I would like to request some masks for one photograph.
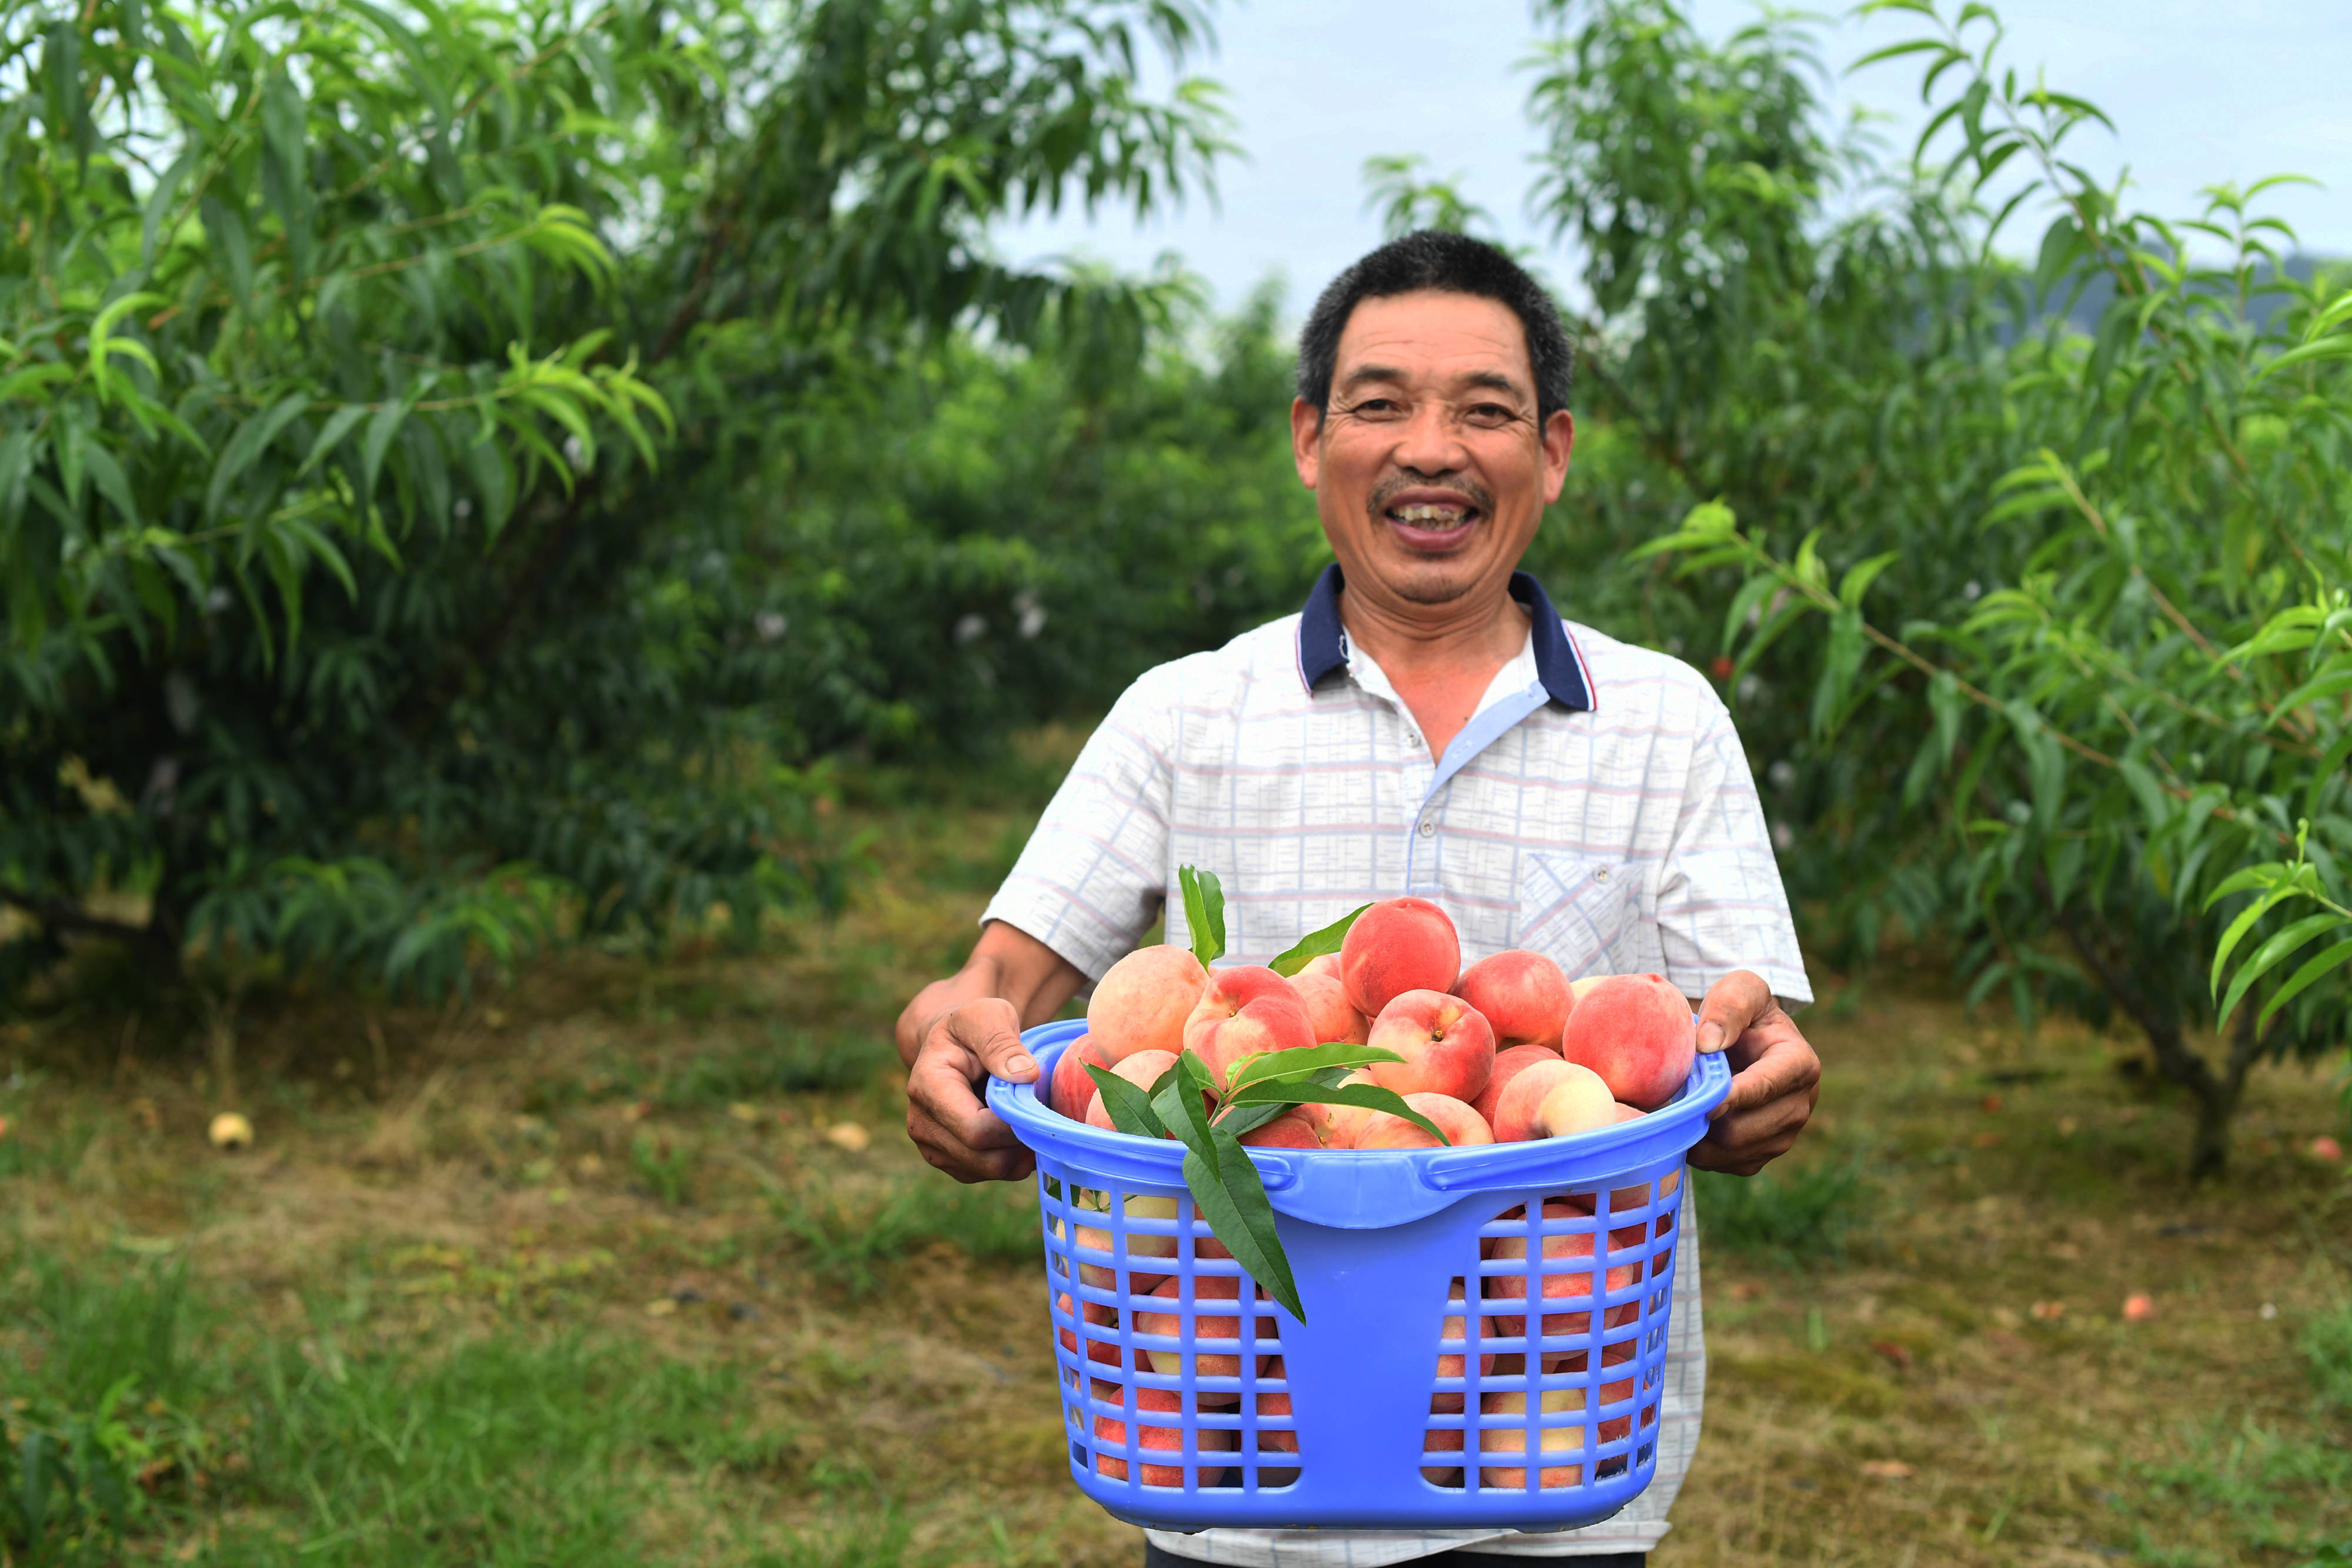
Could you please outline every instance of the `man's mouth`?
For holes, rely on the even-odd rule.
[[[1483,514],[1475,507],[1461,501],[1413,501],[1390,505],[1381,515],[1401,542],[1416,550],[1444,551],[1465,539]]]

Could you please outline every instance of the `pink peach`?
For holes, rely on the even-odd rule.
[[[1311,959],[1293,977],[1294,980],[1307,975],[1325,975],[1336,980],[1344,980],[1339,954],[1330,953],[1318,956]]]
[[[1451,920],[1436,904],[1410,896],[1374,903],[1357,918],[1344,939],[1339,956],[1343,977],[1351,1004],[1360,1012],[1375,1019],[1392,998],[1404,992],[1420,989],[1445,991],[1453,986],[1460,972],[1459,937]]]
[[[1437,1363],[1436,1375],[1443,1380],[1465,1376],[1466,1354],[1441,1352]],[[1429,1407],[1432,1413],[1460,1414],[1465,1406],[1462,1392],[1440,1391],[1433,1394]],[[1466,1353],[1466,1321],[1465,1316],[1457,1313],[1443,1319],[1441,1341],[1464,1344]],[[1458,1306],[1465,1303],[1462,1280],[1457,1276],[1450,1284],[1448,1306]],[[1481,1376],[1492,1375],[1496,1354],[1490,1351],[1480,1353]],[[1499,1334],[1491,1319],[1481,1318],[1481,1338],[1490,1339]]]
[[[1295,1110],[1276,1116],[1237,1139],[1244,1147],[1322,1149],[1326,1145],[1315,1124]]]
[[[1185,949],[1164,944],[1135,950],[1116,962],[1097,985],[1087,1008],[1088,1030],[1108,1062],[1114,1064],[1139,1051],[1164,1051],[1172,1054],[1181,1050],[1184,1027],[1209,977],[1201,964]]]
[[[1166,1417],[1164,1425],[1138,1419],[1137,1448],[1147,1451],[1166,1451],[1181,1457],[1183,1448],[1181,1395],[1171,1390],[1141,1386],[1135,1391],[1138,1416],[1155,1415]],[[1143,1485],[1177,1488],[1184,1486],[1184,1467],[1180,1458],[1176,1464],[1141,1463],[1139,1479]],[[1123,1419],[1102,1414],[1095,1418],[1094,1428],[1096,1442],[1106,1448],[1126,1446],[1127,1433]],[[1238,1435],[1229,1429],[1202,1428],[1196,1432],[1196,1452],[1231,1451]],[[1128,1479],[1128,1460],[1107,1452],[1097,1456],[1097,1470],[1115,1481]],[[1114,1400],[1118,1396],[1114,1387],[1105,1397]]]
[[[1567,979],[1556,963],[1541,954],[1514,948],[1490,956],[1465,971],[1451,989],[1487,1019],[1499,1048],[1535,1044],[1556,1051],[1573,1000]]]
[[[1149,1092],[1162,1076],[1177,1064],[1175,1055],[1166,1051],[1150,1050],[1131,1053],[1112,1065],[1111,1070],[1116,1076]],[[1116,1130],[1106,1105],[1098,1094],[1089,1105],[1084,1118],[1087,1124],[1106,1130]]]
[[[1523,1070],[1542,1061],[1558,1061],[1561,1060],[1555,1050],[1537,1045],[1518,1045],[1498,1051],[1487,1086],[1471,1103],[1491,1127],[1495,1125],[1499,1099],[1510,1082]],[[1502,1139],[1498,1131],[1497,1141],[1514,1141]]]
[[[1393,1113],[1373,1111],[1357,1129],[1351,1147],[1360,1150],[1426,1148],[1444,1146],[1460,1147],[1490,1145],[1495,1141],[1486,1124],[1469,1105],[1455,1098],[1438,1093],[1417,1092],[1402,1095],[1403,1103],[1435,1124],[1445,1135],[1445,1145],[1414,1124]]]
[[[1085,1122],[1087,1109],[1097,1093],[1097,1086],[1085,1069],[1090,1065],[1108,1068],[1113,1065],[1091,1035],[1082,1035],[1066,1047],[1055,1065],[1050,1086],[1050,1103],[1053,1108],[1071,1120]]]
[[[1563,1032],[1562,1056],[1590,1068],[1602,1077],[1615,1100],[1647,1111],[1667,1103],[1687,1080],[1696,1060],[1696,1029],[1689,1002],[1663,976],[1616,976],[1593,988],[1578,1003]]]
[[[1521,1067],[1496,1098],[1493,1127],[1498,1142],[1516,1142],[1559,1135],[1612,1124],[1614,1103],[1598,1075],[1574,1063],[1554,1060],[1532,1062]]]
[[[1527,1435],[1525,1427],[1483,1426],[1479,1435],[1481,1456],[1526,1455]],[[1538,1453],[1580,1452],[1584,1446],[1582,1429],[1577,1426],[1538,1427]],[[1578,1413],[1584,1409],[1584,1392],[1578,1387],[1544,1390],[1539,1396],[1540,1415]],[[1481,1407],[1484,1415],[1526,1416],[1528,1398],[1523,1392],[1498,1392],[1484,1396]],[[1481,1466],[1481,1486],[1507,1490],[1525,1490],[1528,1484],[1528,1471],[1521,1467]],[[1581,1484],[1582,1465],[1543,1465],[1537,1481],[1541,1490],[1565,1489]]]
[[[1341,980],[1329,974],[1305,972],[1293,977],[1290,982],[1307,1015],[1312,1040],[1317,1043],[1348,1042],[1360,1044],[1366,1041],[1370,1021],[1350,1004]]]
[[[1339,1103],[1315,1103],[1298,1105],[1289,1113],[1302,1117],[1328,1148],[1349,1149],[1365,1122],[1377,1113],[1366,1108]],[[1373,1082],[1368,1070],[1360,1069],[1350,1071],[1341,1082],[1342,1087],[1371,1085]]]
[[[1543,1235],[1542,1240],[1541,1296],[1545,1301],[1590,1300],[1593,1293],[1593,1238],[1590,1231]],[[1591,1332],[1590,1312],[1545,1312],[1537,1334],[1545,1339],[1582,1336]],[[1489,1274],[1485,1281],[1487,1300],[1498,1301],[1525,1301],[1528,1292],[1527,1271]],[[1523,1262],[1529,1257],[1527,1237],[1506,1235],[1494,1240],[1491,1256],[1494,1260]],[[1640,1265],[1627,1264],[1606,1270],[1605,1290],[1625,1290],[1640,1281]],[[1524,1315],[1497,1313],[1491,1318],[1496,1334],[1517,1338],[1528,1333]],[[1552,1199],[1544,1204],[1544,1219],[1554,1222],[1575,1218],[1580,1212],[1566,1200]],[[1620,1326],[1614,1320],[1634,1302],[1610,1309],[1603,1326]],[[1633,1239],[1623,1245],[1639,1245],[1638,1228]],[[1610,1245],[1619,1247],[1618,1238],[1612,1235]]]
[[[1289,981],[1270,968],[1258,966],[1237,966],[1212,972],[1182,1029],[1183,1045],[1201,1058],[1221,1084],[1236,1063],[1257,1053],[1305,1048],[1317,1043],[1304,1006]]]
[[[1400,1093],[1435,1092],[1469,1103],[1476,1099],[1491,1080],[1496,1055],[1493,1033],[1485,1018],[1462,999],[1440,990],[1414,989],[1392,997],[1376,1019],[1368,1036],[1368,1044],[1397,1052],[1402,1061],[1373,1063],[1370,1069],[1375,1083]]]
[[[1202,1310],[1205,1303],[1238,1302],[1240,1283],[1234,1276],[1197,1274],[1193,1281],[1194,1302],[1192,1345],[1196,1376],[1233,1378],[1240,1375],[1239,1343],[1241,1329],[1239,1315],[1212,1314]],[[1172,1304],[1167,1311],[1139,1310],[1135,1314],[1136,1333],[1182,1339],[1181,1314],[1171,1306],[1181,1300],[1181,1278],[1171,1278],[1151,1292],[1152,1298]],[[1173,1349],[1147,1349],[1144,1353],[1155,1373],[1178,1377],[1183,1371],[1183,1352]],[[1254,1334],[1260,1343],[1275,1339],[1277,1328],[1272,1315],[1258,1316]],[[1202,1348],[1214,1343],[1234,1346],[1231,1351],[1212,1351]]]

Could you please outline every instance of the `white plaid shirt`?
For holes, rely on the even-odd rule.
[[[1656,971],[1695,998],[1733,969],[1753,969],[1790,1006],[1812,999],[1759,800],[1730,716],[1706,679],[1682,662],[1562,622],[1531,576],[1516,573],[1511,588],[1534,622],[1527,645],[1497,675],[1463,731],[1434,761],[1412,716],[1374,661],[1348,646],[1338,615],[1339,570],[1328,567],[1304,611],[1140,676],[1092,736],[982,920],[1006,920],[1097,979],[1166,912],[1169,942],[1186,942],[1176,868],[1191,863],[1221,878],[1232,958],[1260,963],[1364,903],[1410,893],[1441,904],[1460,929],[1465,966],[1507,947],[1546,952],[1570,976]],[[1623,1512],[1601,1524],[1564,1534],[1232,1530],[1151,1537],[1164,1551],[1234,1568],[1370,1568],[1472,1544],[1484,1552],[1556,1557],[1650,1550],[1661,1538],[1697,1439],[1706,1374],[1696,1232],[1678,1259],[1656,1479]]]

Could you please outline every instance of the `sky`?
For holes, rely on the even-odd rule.
[[[1537,246],[1544,271],[1565,280],[1575,264],[1527,219],[1524,204],[1537,141],[1522,115],[1528,78],[1518,68],[1535,36],[1524,0],[1227,0],[1213,10],[1221,47],[1192,68],[1223,83],[1244,156],[1222,164],[1215,204],[1202,200],[1139,226],[1127,213],[1028,223],[1001,230],[997,243],[1012,259],[1079,255],[1138,272],[1173,249],[1229,308],[1271,274],[1286,280],[1286,316],[1295,321],[1323,282],[1381,238],[1379,215],[1366,206],[1362,165],[1371,155],[1421,154],[1427,175],[1458,176],[1466,193],[1495,214],[1506,240]],[[2201,209],[2200,187],[2292,171],[2325,185],[2274,190],[2263,209],[2293,224],[2305,250],[2352,254],[2352,0],[2004,0],[2010,61],[2105,108],[2120,135],[2090,126],[2067,145],[2105,179],[2128,165],[2141,207],[2179,217]],[[1885,116],[1884,131],[1906,152],[1923,122],[1916,60],[1896,60],[1836,81],[1839,113],[1858,108]],[[1834,71],[1873,48],[1917,35],[1919,18],[1896,16],[1820,27],[1821,54]],[[1745,0],[1695,0],[1689,8],[1701,30],[1720,37],[1758,16]],[[2044,225],[2031,222],[2016,229],[2025,247]]]

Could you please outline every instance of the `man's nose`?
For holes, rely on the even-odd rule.
[[[1425,476],[1458,472],[1468,465],[1468,455],[1451,407],[1441,401],[1426,400],[1417,404],[1402,432],[1392,457],[1399,466]]]

